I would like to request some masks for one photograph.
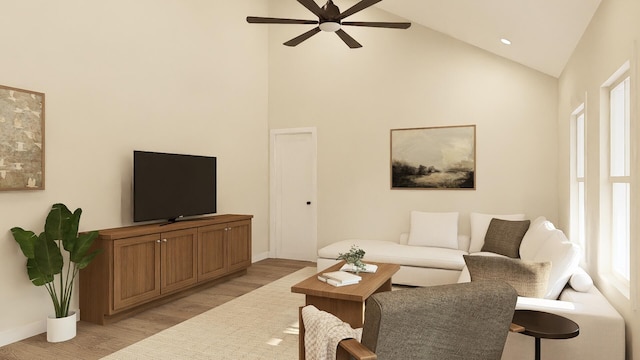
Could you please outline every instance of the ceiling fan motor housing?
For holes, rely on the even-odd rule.
[[[323,20],[331,21],[339,17],[340,15],[340,11],[338,7],[334,4],[332,0],[330,0],[322,7],[323,13],[321,18],[321,22]]]

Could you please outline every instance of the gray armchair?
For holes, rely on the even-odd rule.
[[[517,298],[516,291],[507,283],[492,281],[474,282],[395,291],[374,294],[366,301],[365,318],[361,344],[354,339],[344,340],[339,344],[337,359],[348,359],[352,357],[358,360],[435,359],[439,360],[460,359],[486,360],[493,359],[500,360],[513,317]]]

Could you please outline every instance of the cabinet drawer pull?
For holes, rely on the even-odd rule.
[[[167,241],[166,237],[165,239],[161,240],[166,243]]]

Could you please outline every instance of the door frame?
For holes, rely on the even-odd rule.
[[[317,248],[317,202],[317,129],[314,127],[306,127],[304,128],[272,129],[270,132],[270,170],[270,218],[269,257],[275,258],[278,256],[277,251],[277,237],[278,228],[277,201],[281,194],[278,192],[276,178],[276,160],[277,156],[276,149],[277,136],[284,135],[311,134],[311,156],[312,160],[311,167],[312,176],[311,181],[311,207],[312,215],[311,233],[313,245]]]

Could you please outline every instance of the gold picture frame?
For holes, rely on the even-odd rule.
[[[44,190],[45,186],[45,136],[44,132],[45,118],[45,94],[38,92],[0,85],[0,191],[31,190]]]
[[[391,189],[419,189],[476,190],[476,125],[463,125],[456,126],[395,129],[391,129]]]

